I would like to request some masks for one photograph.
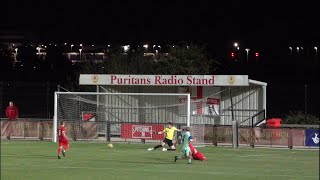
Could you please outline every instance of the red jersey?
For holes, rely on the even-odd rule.
[[[65,137],[62,132],[66,133],[66,128],[64,126],[60,126],[58,130],[58,133],[59,141],[67,141],[66,135]]]
[[[198,153],[192,154],[193,159],[198,160],[202,160],[202,161],[206,160],[206,157],[199,151],[196,152]]]
[[[191,144],[193,143],[189,143],[189,147],[191,151],[192,155],[193,154],[197,153],[194,151],[196,151],[193,145]]]
[[[206,160],[206,158],[201,152],[196,150],[192,144],[193,143],[189,143],[189,147],[192,153],[192,155],[193,159],[198,160]]]
[[[8,106],[6,109],[6,117],[10,119],[16,119],[18,116],[19,112],[17,107],[15,106]]]

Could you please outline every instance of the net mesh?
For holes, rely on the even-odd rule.
[[[152,131],[158,131],[163,129],[165,124],[170,121],[171,122],[178,126],[187,124],[187,106],[186,102],[180,102],[181,95],[165,95],[127,94],[102,94],[92,93],[84,94],[70,93],[66,94],[60,93],[58,94],[57,109],[57,120],[58,124],[62,120],[66,121],[67,130],[67,134],[75,140],[93,140],[106,139],[116,141],[136,141],[140,139],[145,139],[148,141],[156,141],[161,139],[152,134]],[[148,132],[145,131],[149,128]]]
[[[57,123],[63,120],[67,122],[67,134],[74,140],[97,140],[120,141],[140,141],[151,142],[160,141],[164,138],[151,133],[157,131],[163,130],[167,122],[171,122],[180,129],[187,125],[188,108],[187,103],[187,94],[183,95],[179,94],[174,95],[158,94],[146,94],[132,93],[128,94],[124,93],[70,93],[58,93],[57,110]],[[205,126],[208,124],[214,124],[214,119],[219,116],[220,111],[219,100],[214,93],[213,95],[203,98],[192,98],[190,106],[190,121],[191,133],[195,140],[194,145],[198,147],[204,146]],[[177,141],[179,134],[176,134]]]

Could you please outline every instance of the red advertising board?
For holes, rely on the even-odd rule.
[[[163,139],[163,135],[160,135],[152,133],[153,132],[163,131],[164,127],[163,125],[153,124],[121,124],[121,138],[124,139],[144,139],[157,140],[161,140]]]

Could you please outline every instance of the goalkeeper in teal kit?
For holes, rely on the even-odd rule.
[[[175,156],[175,163],[178,159],[187,158],[188,160],[188,164],[191,164],[192,155],[189,145],[191,133],[190,135],[190,128],[188,127],[186,127],[182,133],[182,149],[183,155],[181,156]]]

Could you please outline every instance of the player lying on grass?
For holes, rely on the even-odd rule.
[[[197,140],[192,138],[194,137],[191,135],[190,134],[189,141],[189,147],[192,154],[192,158],[195,160],[205,161],[207,160],[205,156],[199,151],[194,147],[192,143]],[[176,145],[178,142],[177,141],[173,144]],[[179,139],[181,139],[180,137]],[[183,130],[184,132],[184,129]]]
[[[67,139],[66,133],[65,122],[63,121],[61,121],[60,126],[58,132],[59,142],[58,155],[58,159],[62,158],[61,157],[61,151],[64,157],[67,150],[68,150],[69,146],[68,137]],[[61,149],[64,148],[63,150]]]
[[[192,155],[192,158],[195,160],[205,161],[207,160],[206,158],[201,152],[194,148],[193,143],[192,145],[193,140],[192,139],[192,135],[190,138],[189,147],[191,151]]]
[[[162,151],[174,151],[175,149],[175,147],[172,141],[174,136],[174,132],[176,131],[180,131],[182,130],[175,128],[177,127],[174,127],[170,121],[169,123],[168,121],[167,126],[163,131],[156,132],[157,134],[161,134],[165,133],[165,138],[162,143],[161,145],[158,145],[152,148],[148,148],[148,151],[151,151],[164,146],[166,144],[171,148],[165,149],[167,148],[163,148]]]
[[[191,164],[192,155],[189,145],[191,139],[190,128],[188,127],[186,127],[182,133],[182,152],[183,152],[182,156],[175,156],[174,162],[175,160],[175,162],[179,159],[183,159],[187,158],[188,160],[188,164]]]

